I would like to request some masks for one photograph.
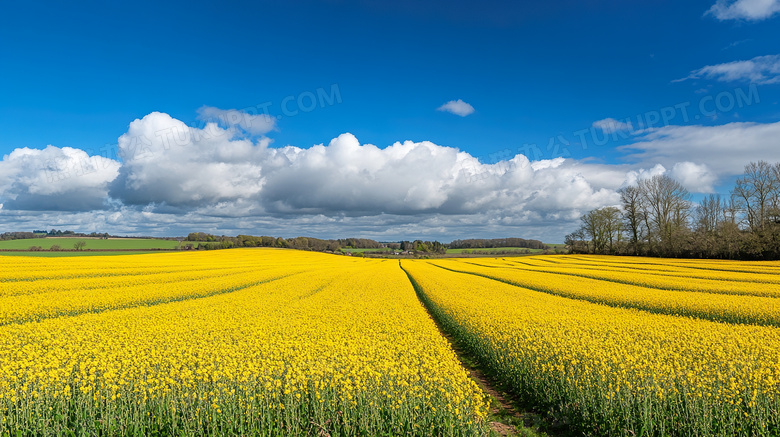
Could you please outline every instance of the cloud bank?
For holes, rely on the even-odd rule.
[[[408,215],[421,213],[470,214],[491,209],[511,209],[535,212],[573,206],[588,207],[601,203],[605,194],[604,187],[587,184],[578,172],[589,171],[589,167],[560,160],[530,162],[523,154],[497,164],[483,164],[468,153],[429,142],[399,142],[383,149],[371,144],[362,144],[351,134],[345,133],[329,142],[305,149],[291,146],[272,148],[267,137],[255,141],[234,136],[226,129],[210,123],[200,130],[162,113],[153,113],[131,123],[127,133],[118,139],[121,156],[134,156],[119,168],[118,175],[109,185],[109,196],[128,205],[191,209],[241,202],[267,214],[284,215],[313,214],[360,216],[386,214]]]
[[[238,117],[216,109],[201,109],[204,125],[194,127],[158,111],[132,122],[118,141],[120,160],[94,156],[73,148],[17,149],[0,160],[0,226],[15,230],[52,227],[146,235],[178,235],[194,230],[230,234],[244,233],[288,236],[307,235],[322,237],[359,236],[389,240],[401,238],[439,238],[446,241],[471,236],[520,236],[556,242],[573,229],[584,211],[620,202],[616,190],[653,174],[669,174],[694,192],[709,193],[722,178],[740,173],[749,160],[763,159],[780,161],[780,124],[736,123],[720,126],[671,126],[632,133],[637,141],[620,149],[626,156],[625,164],[605,164],[561,158],[532,161],[522,154],[488,165],[466,152],[428,142],[398,142],[384,148],[362,143],[350,132],[309,148],[271,146],[271,140],[262,134],[275,128],[268,120]],[[626,129],[607,119],[593,123],[603,129]]]

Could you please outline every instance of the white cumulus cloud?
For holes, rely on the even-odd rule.
[[[744,20],[757,21],[766,19],[780,12],[780,0],[719,0],[706,12],[719,20]]]
[[[475,112],[474,107],[460,99],[456,100],[451,100],[437,108],[438,111],[448,112],[464,117],[469,115]]]
[[[691,192],[706,193],[710,193],[714,192],[714,186],[718,178],[706,165],[686,161],[677,163],[673,166],[668,175],[677,180]]]
[[[129,204],[140,205],[154,203],[164,203],[171,206],[193,206],[243,198],[252,198],[260,192],[263,182],[262,167],[254,164],[263,160],[270,140],[263,138],[257,142],[234,136],[235,132],[210,122],[202,128],[190,127],[164,113],[155,112],[132,122],[127,132],[119,138],[118,144],[122,155],[125,159],[118,176],[111,186],[111,196]]]
[[[108,185],[117,175],[120,166],[119,162],[99,156],[90,156],[84,150],[67,147],[59,148],[50,145],[43,149],[19,148],[4,157],[0,163],[0,198],[6,210],[16,209],[33,210],[91,210],[103,208],[107,197]]]

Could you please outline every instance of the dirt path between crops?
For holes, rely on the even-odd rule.
[[[498,436],[554,436],[566,434],[550,433],[548,424],[538,414],[522,410],[516,407],[517,402],[508,394],[498,390],[494,382],[480,370],[477,364],[472,361],[470,356],[462,349],[451,335],[445,331],[438,321],[430,312],[425,303],[421,301],[423,307],[434,322],[441,335],[449,342],[461,365],[468,373],[472,380],[474,380],[483,392],[493,399],[490,406],[490,416],[489,427]],[[399,266],[407,275],[412,285],[418,293],[422,292],[408,272],[401,267],[399,262]],[[541,427],[545,432],[540,431]]]
[[[446,338],[457,355],[462,367],[467,371],[472,380],[476,382],[482,391],[487,394],[495,400],[490,406],[490,412],[493,418],[504,417],[512,417],[514,422],[526,424],[527,418],[515,407],[506,394],[496,389],[488,378],[475,366],[464,360],[465,352],[460,348],[452,337],[441,329],[437,321],[437,326],[442,336]],[[515,426],[497,421],[489,421],[490,429],[500,436],[513,436],[518,435],[518,431]],[[533,426],[533,421],[531,421],[526,425]]]

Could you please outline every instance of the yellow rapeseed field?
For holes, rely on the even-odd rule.
[[[0,401],[2,434],[45,435],[127,435],[214,435],[367,435],[388,434],[483,435],[487,410],[484,395],[468,377],[446,340],[440,334],[396,261],[361,260],[286,250],[245,249],[219,252],[45,259],[0,256]]]
[[[555,423],[566,423],[575,435],[780,436],[780,263],[685,260],[595,256],[548,256],[414,260],[366,259],[278,249],[235,249],[218,251],[60,258],[0,257],[0,436],[9,435],[332,435],[442,435],[485,436],[489,431],[488,398],[468,375],[440,328],[502,388]]]
[[[664,314],[688,316],[726,322],[780,326],[780,307],[777,303],[780,293],[766,294],[759,291],[740,294],[727,292],[735,286],[733,282],[721,280],[723,289],[714,292],[705,292],[697,288],[698,279],[693,280],[682,277],[667,277],[680,284],[672,289],[662,289],[656,276],[637,272],[620,275],[605,269],[594,273],[585,273],[574,264],[553,268],[546,267],[540,268],[518,265],[509,266],[503,263],[462,260],[431,261],[436,265],[449,270],[475,274],[535,290],[571,298],[615,306],[634,308]],[[755,290],[771,290],[775,285],[759,281],[768,275],[752,274],[760,280],[755,282],[736,282],[740,286]]]
[[[776,280],[779,263],[768,264],[764,270],[761,264],[656,261],[591,257],[530,257],[526,258],[407,261],[401,262],[434,316],[495,376],[519,397],[547,409],[550,414],[573,423],[583,433],[603,435],[778,435],[780,422],[780,329],[774,326],[780,307],[776,298],[696,291],[671,291],[650,288],[663,268],[676,273],[690,269],[707,276],[712,268],[714,278],[724,271],[742,272],[742,279],[757,278],[753,285],[757,290]],[[613,268],[625,269],[635,265],[640,267],[631,279],[620,275],[621,282],[610,276]],[[693,289],[692,281],[677,276],[679,290]],[[584,276],[582,265],[597,266],[603,262],[603,269],[594,269]],[[734,285],[724,280],[724,290]],[[736,319],[744,324],[723,323]],[[681,313],[698,318],[675,316]],[[653,273],[645,278],[648,267]]]

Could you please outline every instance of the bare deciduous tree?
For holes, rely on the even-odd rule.
[[[773,166],[763,160],[758,162],[752,162],[745,167],[745,175],[737,180],[733,192],[745,214],[748,226],[751,231],[758,232],[763,231],[767,223],[770,210],[777,206],[778,191],[780,187],[780,179],[778,179],[778,165]]]
[[[648,222],[657,237],[660,244],[661,254],[670,255],[676,254],[679,244],[679,240],[675,240],[683,230],[687,230],[690,207],[690,194],[679,182],[666,175],[657,175],[639,182],[639,187],[643,197],[643,201],[647,208]]]
[[[629,235],[633,255],[639,255],[639,247],[645,236],[645,229],[644,224],[645,222],[644,211],[642,203],[642,193],[639,187],[635,186],[628,186],[619,190],[623,209],[623,215],[627,231]]]
[[[715,232],[724,218],[723,210],[724,210],[720,195],[714,195],[712,194],[705,197],[699,204],[696,209],[696,223],[697,230],[701,230],[705,234],[709,235]]]
[[[621,220],[621,212],[618,208],[612,207],[606,207],[591,211],[582,218],[583,225],[582,230],[582,235],[591,240],[593,253],[615,253],[615,245],[619,243],[622,236],[623,230]]]

